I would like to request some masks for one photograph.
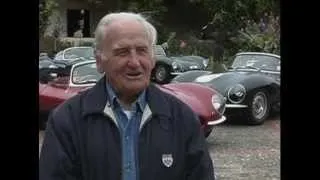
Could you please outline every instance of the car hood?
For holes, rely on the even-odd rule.
[[[180,66],[187,67],[194,66],[198,66],[198,68],[203,68],[203,64],[198,62],[199,61],[193,60],[191,60],[186,58],[176,57],[172,57],[173,62],[175,62],[179,64]]]
[[[228,88],[238,83],[241,83],[245,79],[249,76],[247,75],[253,74],[253,72],[244,72],[238,71],[240,72],[230,72],[218,73],[206,75],[201,76],[195,79],[194,82],[206,85],[211,87],[215,89],[223,95],[226,95]]]
[[[74,59],[72,60],[53,60],[53,63],[57,64],[56,65],[65,67],[66,66],[71,66],[79,62],[85,61],[89,59]]]
[[[167,84],[160,86],[161,90],[170,94],[178,98],[183,102],[189,106],[197,113],[201,116],[203,116],[210,115],[212,111],[215,111],[211,103],[211,99],[212,95],[216,93],[213,89],[208,88],[207,91],[203,91],[204,87],[200,87],[199,85],[190,83],[179,83],[175,84]]]
[[[209,59],[204,58],[200,56],[184,56],[182,57],[184,61],[195,62],[199,64],[203,65],[204,62],[208,63]]]
[[[54,62],[53,62],[50,60],[45,59],[40,61],[39,60],[38,66],[39,64],[39,69],[46,68],[57,68],[57,67]]]

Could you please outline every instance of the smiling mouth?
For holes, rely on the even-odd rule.
[[[130,73],[126,73],[126,77],[130,79],[136,79],[141,78],[143,74],[140,72],[134,72]]]

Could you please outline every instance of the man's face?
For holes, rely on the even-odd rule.
[[[135,95],[140,92],[148,86],[150,79],[151,72],[154,66],[154,61],[152,58],[152,53],[150,40],[148,40],[146,32],[141,23],[133,21],[123,20],[122,21],[114,22],[106,29],[108,35],[104,39],[102,50],[101,58],[97,58],[97,64],[106,74],[111,84],[120,95]]]

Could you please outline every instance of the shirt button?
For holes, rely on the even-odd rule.
[[[125,140],[128,141],[129,140],[129,136],[125,136]]]

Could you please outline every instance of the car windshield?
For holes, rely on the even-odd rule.
[[[77,66],[74,68],[71,75],[72,75],[72,82],[75,84],[82,84],[91,83],[95,83],[104,75],[97,71],[96,64],[95,62],[91,63],[88,63]]]
[[[65,51],[64,54],[64,59],[73,59],[81,57],[85,59],[88,59],[89,60],[94,58],[94,49],[90,47],[74,47],[76,48],[71,48]]]
[[[249,67],[257,69],[272,71],[280,71],[280,59],[276,57],[262,54],[242,54],[236,56],[233,63],[231,67],[234,69],[239,68],[247,68]]]
[[[155,48],[155,55],[158,56],[166,56],[166,54],[164,50],[161,45],[156,45]]]

